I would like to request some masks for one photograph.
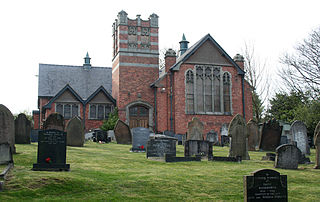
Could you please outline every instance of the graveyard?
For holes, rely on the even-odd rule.
[[[132,146],[113,143],[104,144],[88,141],[81,147],[67,147],[67,156],[66,161],[70,166],[70,171],[57,172],[41,171],[32,171],[32,165],[37,162],[37,143],[25,144],[16,144],[16,152],[13,156],[14,160],[14,167],[7,176],[5,188],[0,194],[0,201],[38,200],[43,201],[57,200],[61,201],[96,200],[119,201],[131,200],[136,201],[162,200],[171,201],[197,201],[201,200],[212,201],[243,201],[243,176],[251,175],[255,171],[263,168],[276,170],[283,175],[287,175],[288,197],[290,201],[315,201],[319,198],[320,192],[319,182],[320,178],[319,169],[313,169],[314,164],[299,164],[298,170],[280,169],[274,168],[274,161],[261,161],[266,152],[249,151],[250,159],[239,162],[226,162],[201,160],[201,162],[184,162],[168,163],[150,160],[146,158],[146,152],[129,152]],[[229,147],[213,146],[213,156],[228,156]],[[176,155],[182,157],[184,153],[183,145],[176,145]],[[315,150],[311,149],[310,161],[315,162]]]

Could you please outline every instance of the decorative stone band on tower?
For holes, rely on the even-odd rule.
[[[158,34],[158,16],[155,14],[150,15],[148,20],[142,20],[139,14],[135,19],[130,19],[125,11],[118,12],[118,17],[113,24],[113,50],[112,73],[112,95],[117,101],[117,106],[119,110],[119,118],[130,125],[129,107],[134,107],[135,103],[145,107],[149,110],[148,125],[151,129],[153,125],[153,112],[149,111],[154,108],[154,93],[150,87],[150,84],[154,82],[158,77],[159,73],[159,57]]]

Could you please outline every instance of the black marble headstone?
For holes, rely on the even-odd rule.
[[[264,201],[283,202],[288,202],[287,181],[287,175],[280,175],[280,173],[274,170],[268,169],[261,169],[263,170],[258,170],[253,173],[253,176],[244,176],[244,201],[246,202],[253,201],[257,202],[258,201]]]
[[[140,151],[144,152],[146,149],[148,139],[149,141],[150,132],[148,128],[138,127],[132,129],[132,147],[131,151],[136,152],[140,152]]]
[[[146,151],[147,158],[152,157],[163,157],[166,155],[164,154],[169,154],[171,156],[176,156],[176,140],[175,138],[167,137],[160,137],[150,138],[153,136],[151,136],[147,143],[147,153]]]
[[[66,138],[66,133],[62,131],[54,129],[51,129],[47,130],[39,131],[38,142],[38,148],[37,163],[33,165],[33,169],[31,170],[40,171],[68,171],[70,168],[70,164],[66,164],[66,147],[67,143]]]

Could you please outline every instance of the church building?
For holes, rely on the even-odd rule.
[[[155,132],[172,131],[177,134],[186,134],[188,122],[197,117],[204,123],[205,133],[213,130],[219,133],[222,125],[230,122],[234,115],[240,114],[247,120],[252,119],[252,96],[249,83],[244,79],[244,58],[238,54],[232,59],[214,39],[209,33],[190,47],[184,35],[180,43],[180,50],[178,54],[171,49],[167,50],[165,57],[165,65],[163,74],[159,75],[159,37],[158,16],[154,13],[146,20],[141,19],[139,14],[135,19],[130,19],[125,11],[120,11],[113,25],[113,52],[112,67],[91,67],[89,56],[85,57],[86,63],[82,66],[72,66],[39,64],[39,72],[38,111],[34,111],[34,119],[39,119],[39,128],[44,120],[51,112],[59,112],[67,119],[75,115],[79,116],[83,119],[87,131],[98,127],[113,109],[117,106],[120,119],[128,124],[130,128],[139,127],[146,127]]]

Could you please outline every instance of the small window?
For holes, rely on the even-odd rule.
[[[96,106],[94,105],[90,105],[90,117],[91,119],[95,119],[96,117]]]
[[[105,119],[108,119],[109,115],[110,114],[112,109],[111,110],[111,105],[106,105],[105,108]]]
[[[101,119],[105,118],[104,117],[104,106],[102,105],[98,105],[98,117],[96,118]]]
[[[63,105],[61,104],[57,104],[56,107],[56,112],[62,115],[63,115]]]
[[[74,104],[72,106],[72,117],[78,116],[79,115],[78,111],[79,113],[79,109],[78,105]]]
[[[66,119],[70,119],[71,117],[71,105],[70,104],[66,104],[64,107],[64,118]]]

